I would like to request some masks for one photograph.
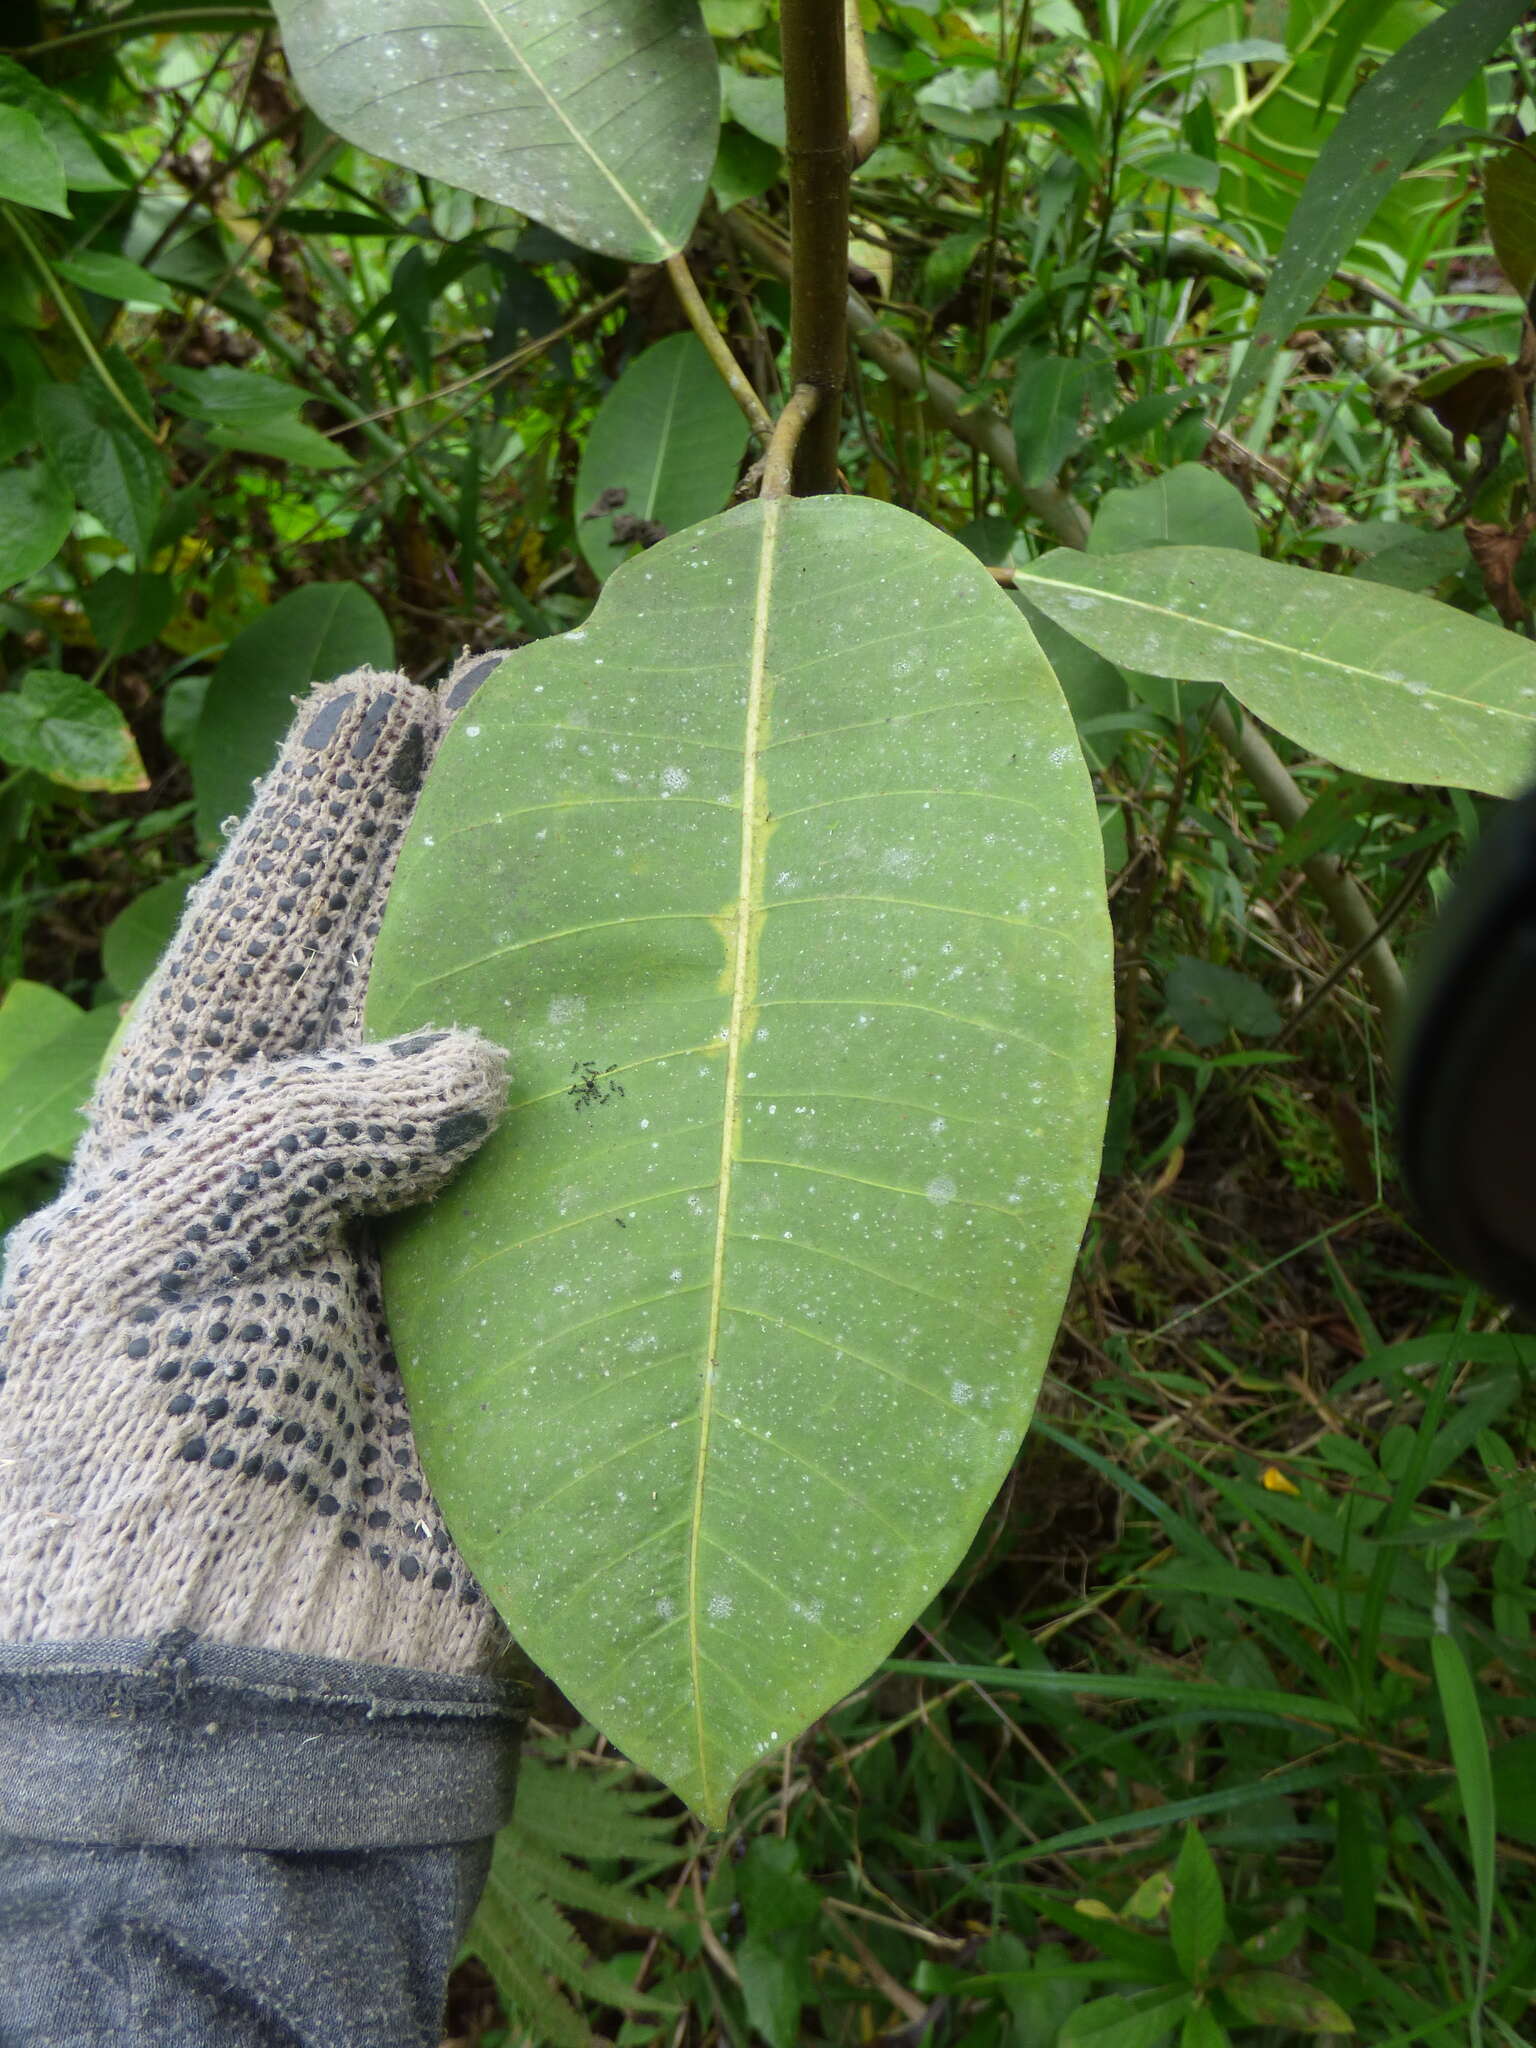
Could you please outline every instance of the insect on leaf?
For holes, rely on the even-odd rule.
[[[1065,703],[1022,618],[974,557],[909,514],[865,499],[747,504],[660,544],[616,572],[586,628],[521,650],[486,685],[443,743],[400,860],[369,988],[370,1032],[473,1023],[512,1049],[513,1100],[498,1133],[437,1201],[393,1229],[385,1253],[390,1313],[423,1457],[461,1548],[527,1651],[613,1741],[717,1824],[740,1774],[864,1679],[960,1559],[1027,1426],[1096,1175],[1110,1052],[1109,946],[1095,805]]]

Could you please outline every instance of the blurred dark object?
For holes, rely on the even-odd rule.
[[[1536,1316],[1536,788],[1502,808],[1476,846],[1418,964],[1400,1060],[1400,1149],[1406,1183],[1428,1234],[1445,1255],[1491,1291]]]

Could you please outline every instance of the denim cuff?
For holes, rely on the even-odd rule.
[[[176,1630],[152,1640],[0,1644],[0,1836],[52,1843],[332,1852],[458,1844],[489,1837],[510,1817],[529,1689],[509,1677],[463,1677],[215,1643]]]

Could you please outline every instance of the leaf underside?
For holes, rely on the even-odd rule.
[[[703,199],[717,143],[719,87],[713,49],[694,0],[274,0],[289,63],[309,103],[341,136],[379,155],[532,216],[585,247],[637,262],[657,262],[684,246]]]
[[[522,650],[485,686],[443,745],[400,861],[369,989],[370,1032],[473,1023],[512,1049],[512,1103],[502,1128],[432,1207],[405,1217],[386,1243],[386,1287],[423,1459],[462,1550],[525,1648],[617,1744],[717,1824],[741,1772],[862,1681],[960,1559],[1026,1428],[1094,1186],[1111,1044],[1110,953],[1094,802],[1063,699],[1022,618],[967,552],[908,514],[868,500],[829,499],[746,505],[663,543],[617,571],[585,629]]]
[[[1015,573],[1020,589],[1060,626],[1110,661],[1159,676],[1224,684],[1252,712],[1296,742],[1349,770],[1391,781],[1421,782],[1511,796],[1529,781],[1536,758],[1536,652],[1529,641],[1425,597],[1352,578],[1327,575],[1218,548],[1169,546],[1118,556],[1088,557],[1062,549]]]

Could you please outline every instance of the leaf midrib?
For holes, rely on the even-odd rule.
[[[765,710],[767,635],[781,504],[777,499],[764,504],[744,723],[738,892],[732,929],[732,990],[728,1034],[715,1240],[711,1267],[706,1343],[694,1488],[689,1524],[687,1597],[691,1696],[702,1805],[705,1812],[713,1809],[702,1708],[699,1579],[702,1515],[713,1409],[733,1170],[736,1158],[741,1108],[741,1057],[747,1014],[756,992],[757,961],[753,917],[762,852],[759,764]]]
[[[573,143],[600,173],[623,204],[646,231],[663,248],[668,247],[668,239],[637,203],[606,162],[571,119],[493,9],[489,0],[472,0],[483,11],[489,30],[504,42],[514,61],[523,71],[568,133]]]

